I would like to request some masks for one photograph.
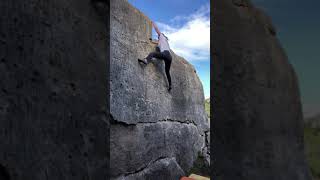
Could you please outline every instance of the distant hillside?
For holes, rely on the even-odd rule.
[[[320,114],[318,114],[312,117],[308,118],[307,117],[304,121],[305,125],[307,125],[309,127],[316,128],[320,128]]]
[[[320,147],[320,115],[316,115],[316,116],[309,118],[305,119],[304,135],[306,151],[307,155],[308,162],[313,176],[315,178],[320,179],[320,155],[319,151]]]
[[[209,98],[205,100],[205,110],[209,117],[210,119],[210,98]]]

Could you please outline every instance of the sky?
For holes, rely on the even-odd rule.
[[[130,4],[131,4],[142,12],[157,24],[161,32],[162,32],[168,37],[170,48],[178,55],[183,57],[194,66],[201,81],[203,86],[205,98],[210,98],[210,0],[161,0],[157,1],[153,0],[128,0]],[[153,29],[153,38],[156,39],[156,33]]]
[[[294,67],[299,79],[300,91],[303,108],[304,116],[309,117],[320,113],[320,34],[320,0],[306,0],[302,1],[294,0],[251,0],[254,4],[264,10],[272,19],[277,31],[278,37],[288,56],[290,62]]]

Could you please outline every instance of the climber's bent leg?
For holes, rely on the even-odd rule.
[[[146,64],[150,61],[151,61],[152,58],[156,58],[161,59],[165,58],[163,54],[160,52],[154,51],[156,52],[153,52],[149,53],[149,54],[146,58],[142,59],[138,59],[138,61],[143,63]]]
[[[160,52],[155,52],[157,51],[149,53],[149,55],[145,58],[149,61],[153,58],[164,59],[165,58],[163,54]]]

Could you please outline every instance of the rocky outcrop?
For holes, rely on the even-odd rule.
[[[0,1],[0,155],[0,180],[44,180],[89,179],[107,179],[109,161],[108,156],[108,122],[105,115],[107,103],[107,83],[106,78],[108,53],[107,33],[105,13],[108,7],[100,3],[94,4],[89,0],[65,0],[44,1],[24,0],[6,1]]]
[[[304,154],[303,127],[302,112],[298,84],[296,75],[276,37],[276,32],[269,18],[260,10],[256,8],[247,0],[217,0],[213,6],[214,17],[213,42],[212,46],[214,52],[212,77],[213,97],[213,131],[214,161],[213,169],[216,179],[227,180],[289,180],[310,180],[310,176]]]
[[[206,134],[209,130],[204,107],[204,95],[201,83],[193,67],[184,59],[174,54],[171,69],[173,88],[168,94],[166,77],[164,71],[164,63],[159,60],[152,61],[146,66],[140,65],[136,59],[144,57],[156,47],[148,40],[151,36],[151,21],[139,11],[133,7],[125,0],[112,0],[110,5],[111,15],[111,34],[110,39],[111,43],[110,80],[110,111],[112,116],[110,138],[111,175],[113,179],[158,179],[160,174],[165,179],[175,179],[188,171],[192,166],[199,152],[208,157],[208,152],[206,144]]]

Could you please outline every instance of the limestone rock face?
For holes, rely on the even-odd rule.
[[[184,172],[177,163],[176,159],[174,158],[159,158],[153,163],[149,164],[149,166],[145,169],[141,170],[137,172],[120,177],[117,179],[136,180],[141,180],[139,179],[148,180],[158,179],[161,180],[177,180],[186,173],[184,173]]]
[[[309,180],[310,176],[304,155],[303,126],[302,114],[298,84],[296,75],[276,37],[276,32],[272,25],[270,20],[261,10],[257,9],[247,0],[216,0],[214,6],[214,13],[213,46],[214,54],[212,79],[213,95],[213,145],[215,147],[213,169],[216,179],[227,180],[289,180]]]
[[[163,61],[155,59],[146,66],[138,63],[137,59],[146,57],[150,51],[154,51],[155,47],[150,41],[152,27],[150,20],[125,0],[112,0],[110,5],[111,15],[110,43],[111,47],[110,74],[110,111],[113,118],[110,132],[111,168],[112,177],[120,179],[136,177],[136,179],[147,178],[140,173],[148,170],[150,179],[157,179],[159,173],[168,178],[181,175],[190,169],[199,152],[207,156],[205,135],[209,130],[204,107],[204,95],[202,85],[193,67],[184,59],[174,54],[171,67],[172,85],[172,91],[168,93]],[[167,163],[171,168],[163,169],[158,167],[167,167]]]
[[[108,7],[102,4],[94,4],[89,0],[74,0],[66,1],[62,0],[46,1],[22,0],[8,1],[0,1],[0,155],[0,180],[28,180],[107,179],[109,161],[108,156],[108,122],[105,117],[107,93],[106,73],[108,56],[107,55],[108,44],[106,38],[107,31],[105,14]],[[99,13],[104,11],[104,15]]]

